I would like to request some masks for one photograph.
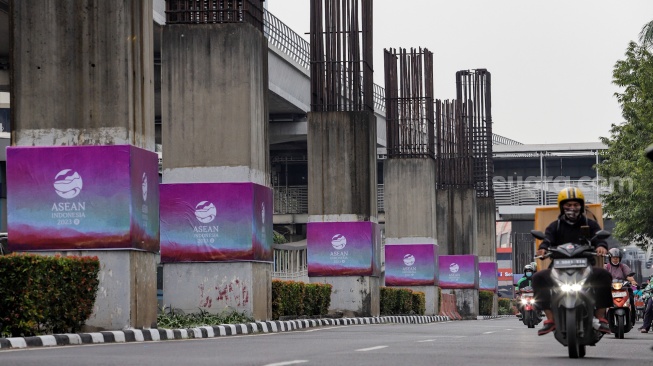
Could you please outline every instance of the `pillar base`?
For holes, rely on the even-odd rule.
[[[456,305],[458,312],[461,316],[463,320],[476,320],[479,314],[479,290],[475,289],[453,289],[451,290],[443,290],[443,293],[450,293],[456,295]]]
[[[229,262],[225,263],[163,263],[163,303],[173,308],[182,310],[186,313],[196,313],[201,309],[213,314],[219,314],[226,310],[234,310],[253,317],[257,321],[267,320],[271,319],[271,278],[272,264],[265,262]]]
[[[76,256],[97,256],[100,262],[99,281],[98,290],[92,314],[81,330],[85,332],[93,332],[107,330],[119,330],[131,328],[155,328],[158,308],[156,290],[156,254],[142,251],[70,251],[58,252],[39,252],[39,254],[49,255]]]
[[[379,286],[380,282],[378,277],[366,276],[331,276],[327,277],[310,277],[310,282],[315,283],[332,284],[331,303],[328,313],[336,313],[340,312],[346,317],[375,317],[380,315],[380,297]]]
[[[438,286],[411,286],[406,288],[408,288],[416,292],[423,292],[425,295],[425,311],[424,315],[439,315],[439,295]]]

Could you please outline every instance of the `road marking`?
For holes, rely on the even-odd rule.
[[[436,336],[436,338],[463,338],[467,336],[465,336]],[[439,339],[429,339],[425,340],[417,341],[418,343],[429,342],[434,342],[438,340]]]
[[[273,363],[265,365],[263,366],[280,366],[293,365],[297,364],[304,363],[308,362],[308,360],[292,360],[294,361],[281,362],[277,363]]]
[[[491,331],[487,332],[482,333],[484,334],[489,334],[496,333],[494,331]]]
[[[304,330],[304,332],[314,332],[324,330],[336,329],[340,329],[343,327],[327,327],[325,328],[320,328]]]
[[[375,350],[384,348],[389,347],[385,345],[383,346],[379,346],[367,348],[355,350],[357,351],[362,352]]]

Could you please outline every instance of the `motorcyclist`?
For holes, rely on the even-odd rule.
[[[636,311],[632,286],[637,287],[637,283],[633,277],[628,275],[632,273],[632,272],[630,267],[624,263],[621,262],[622,256],[621,250],[617,248],[613,248],[609,250],[609,255],[610,259],[609,263],[605,264],[605,269],[609,271],[613,278],[622,281],[627,280],[633,285],[628,287],[632,318],[633,324],[636,317],[635,313]]]
[[[524,267],[524,276],[518,281],[516,290],[519,291],[525,287],[532,287],[532,277],[535,271],[532,265],[533,264],[529,264]]]
[[[535,271],[532,265],[533,264],[529,264],[524,267],[524,275],[518,282],[515,289],[517,293],[521,294],[521,290],[527,287],[532,287],[532,277]],[[524,308],[522,303],[518,301],[518,307],[519,313],[517,317],[522,318],[524,314]]]
[[[648,333],[650,327],[651,327],[653,320],[653,275],[651,275],[649,279],[649,283],[647,285],[642,291],[642,298],[644,302],[645,306],[643,324],[639,329],[641,333]]]
[[[581,227],[589,226],[589,237],[592,238],[601,228],[597,222],[588,218],[585,214],[585,199],[581,190],[573,187],[563,189],[559,192],[557,200],[560,211],[560,216],[545,229],[545,238],[540,245],[537,252],[539,256],[546,254],[546,249],[570,242],[578,243],[582,237],[583,233]],[[595,309],[594,315],[599,321],[599,332],[610,334],[609,322],[605,319],[606,308],[612,306],[611,283],[611,275],[607,270],[600,268],[593,268],[587,280],[590,287],[594,289]],[[555,286],[551,277],[551,269],[545,269],[535,273],[533,277],[533,285],[536,302],[544,312],[547,318],[544,322],[543,327],[538,331],[538,335],[543,335],[554,331],[556,327],[551,307],[551,289]],[[592,243],[598,255],[606,255],[608,251],[606,242],[596,238]]]

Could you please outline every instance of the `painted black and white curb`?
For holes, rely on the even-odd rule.
[[[245,334],[286,332],[294,330],[333,325],[353,325],[399,323],[420,324],[449,321],[449,317],[443,316],[385,316],[382,317],[348,318],[257,322],[242,324],[235,324],[212,326],[205,326],[196,328],[171,330],[167,329],[151,329],[141,330],[135,329],[119,331],[106,331],[94,333],[46,335],[42,336],[7,338],[0,338],[0,349],[11,349],[33,347],[76,345],[104,343],[117,343],[206,338]]]
[[[515,315],[497,315],[493,316],[477,316],[477,320],[484,320],[502,318],[511,317],[515,317]]]

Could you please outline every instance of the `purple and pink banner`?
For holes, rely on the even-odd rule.
[[[375,258],[379,256],[379,229],[377,224],[370,222],[309,222],[307,226],[308,275],[312,277],[319,276],[377,276],[379,271],[379,260]]]
[[[273,220],[272,192],[270,188],[252,183],[185,183],[181,184],[164,184],[160,185],[161,197],[161,262],[167,262],[265,261],[272,261]]]
[[[158,158],[156,153],[128,145],[105,146],[7,147],[7,221],[10,249],[16,251],[55,250],[136,249],[154,252],[159,251],[159,197]]]
[[[438,249],[437,245],[431,244],[385,244],[385,286],[429,286],[438,285]]]
[[[441,255],[439,258],[439,283],[441,288],[446,289],[478,289],[479,280],[478,273],[478,257],[474,255]]]
[[[479,290],[484,290],[491,291],[496,293],[498,289],[498,266],[496,262],[479,262]]]

